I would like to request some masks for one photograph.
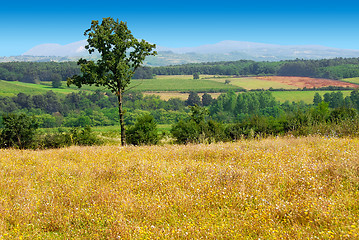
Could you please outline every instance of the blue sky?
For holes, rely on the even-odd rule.
[[[59,1],[23,1],[3,1],[0,7],[0,56],[9,56],[20,55],[36,45],[47,43],[67,44],[85,39],[83,32],[90,27],[91,20],[100,20],[105,17],[112,17],[127,22],[129,28],[135,36],[165,47],[192,47],[227,40],[245,41],[286,45],[319,45],[349,49],[359,49],[359,2],[345,0],[332,2],[328,1],[303,0],[299,1],[248,1],[197,1],[193,0],[171,1],[112,0],[100,1],[71,1],[67,0]]]

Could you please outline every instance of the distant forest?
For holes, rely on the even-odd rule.
[[[267,75],[290,76],[295,76],[321,78],[333,79],[336,80],[344,78],[359,77],[359,58],[336,58],[334,59],[312,60],[299,60],[301,59],[272,62],[257,62],[249,60],[245,60],[226,62],[213,62],[207,63],[189,64],[170,66],[152,68],[153,74],[160,75],[184,75],[196,73],[214,75]]]
[[[52,81],[55,79],[59,79],[63,81],[66,81],[68,77],[81,74],[80,69],[76,62],[12,62],[5,63],[0,63],[0,80],[13,81],[17,81],[31,83],[38,83],[41,81]],[[153,78],[153,73],[149,67],[143,67],[138,69],[134,75],[133,79],[148,79]]]
[[[333,79],[338,80],[344,78],[359,77],[359,58],[337,58],[333,59],[313,60],[290,60],[274,62],[258,62],[247,60],[224,62],[198,63],[159,67],[142,67],[137,70],[133,78],[136,79],[146,79],[153,78],[154,75],[191,75],[196,73],[200,74],[219,75],[236,75],[240,76],[257,75],[299,76],[308,77]],[[39,81],[51,81],[55,79],[60,79],[65,80],[69,77],[80,73],[80,67],[74,62],[10,62],[6,63],[0,63],[0,80],[17,81],[32,83],[39,83]]]

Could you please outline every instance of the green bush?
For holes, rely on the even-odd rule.
[[[3,120],[2,119],[2,124],[4,127],[1,132],[0,137],[1,142],[0,145],[3,148],[13,147],[22,149],[34,147],[34,138],[36,130],[38,126],[34,118],[30,117],[25,114],[16,114],[10,113],[12,114],[6,114],[2,116]]]
[[[206,116],[208,115],[208,111],[204,108],[194,105],[196,106],[191,106],[190,119],[186,120],[180,120],[177,124],[172,125],[171,134],[175,138],[177,143],[185,144],[188,143],[208,143],[222,141],[225,139],[224,130],[222,124],[218,122],[211,120],[207,121]]]
[[[154,145],[158,144],[159,140],[158,132],[157,129],[157,125],[154,119],[151,115],[147,114],[138,118],[136,123],[127,130],[127,141],[129,144],[138,145]]]
[[[97,135],[93,133],[90,127],[86,127],[82,129],[76,127],[69,130],[69,132],[62,132],[37,136],[39,137],[37,145],[38,145],[38,148],[59,148],[74,145],[84,146],[99,145],[104,143]]]
[[[67,137],[65,133],[55,133],[53,134],[49,134],[38,136],[38,148],[43,149],[60,148],[70,146],[70,142],[67,139]]]
[[[98,145],[102,144],[102,141],[94,134],[89,126],[86,127],[82,129],[78,128],[73,128],[67,133],[65,135],[66,142],[67,142],[71,145],[80,145],[85,146]]]

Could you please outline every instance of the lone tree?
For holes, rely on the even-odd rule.
[[[57,88],[61,87],[62,83],[61,82],[62,78],[61,75],[57,74],[53,74],[51,77],[52,81],[52,86],[53,88]]]
[[[193,74],[193,79],[199,79],[200,77],[198,72],[197,72]]]
[[[73,84],[80,88],[84,84],[99,86],[103,86],[109,89],[117,95],[119,107],[119,114],[121,130],[121,144],[125,146],[126,142],[124,115],[122,107],[122,96],[128,86],[135,71],[142,63],[146,56],[158,54],[153,50],[157,45],[148,43],[144,40],[138,41],[127,27],[127,23],[109,18],[104,18],[101,24],[97,21],[92,21],[90,29],[86,30],[84,35],[88,37],[88,43],[85,47],[91,55],[96,51],[102,56],[95,62],[80,58],[77,64],[81,66],[82,75],[76,75],[67,79],[67,86]]]

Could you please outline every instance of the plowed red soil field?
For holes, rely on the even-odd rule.
[[[258,79],[269,81],[279,82],[285,84],[295,86],[299,88],[312,88],[316,87],[317,88],[330,86],[351,87],[358,88],[359,86],[359,85],[354,84],[335,80],[325,79],[316,78],[304,77],[279,76],[278,76],[268,76],[264,77],[255,77]]]

